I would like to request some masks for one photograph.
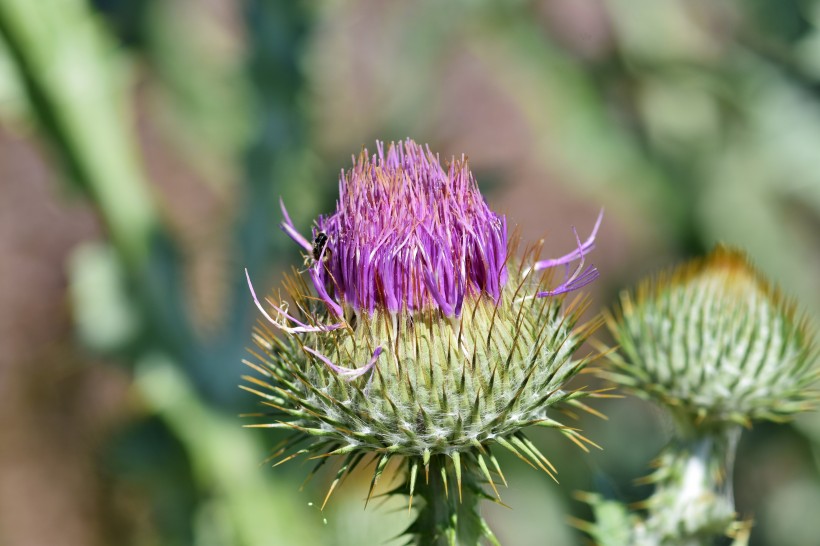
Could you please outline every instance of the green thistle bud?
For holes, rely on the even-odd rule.
[[[632,544],[641,546],[705,544],[721,533],[734,538],[734,546],[745,545],[749,535],[749,522],[735,521],[731,476],[740,429],[759,419],[779,421],[808,408],[818,399],[810,387],[817,380],[816,353],[804,319],[797,319],[794,307],[751,266],[743,253],[720,246],[703,260],[696,260],[641,284],[636,295],[623,293],[619,310],[607,317],[608,325],[620,348],[610,356],[615,368],[605,374],[637,395],[659,403],[670,411],[677,425],[674,438],[655,463],[657,470],[644,481],[655,483],[654,494],[643,503],[646,517],[630,514],[622,507],[593,494],[585,497],[598,515],[599,523],[585,525],[584,529],[602,544],[609,544],[605,533],[613,527]]]
[[[748,424],[757,419],[780,421],[808,408],[818,397],[809,387],[818,377],[818,370],[813,367],[816,352],[804,319],[797,318],[794,307],[753,268],[742,253],[719,246],[705,259],[697,260],[641,284],[635,296],[629,293],[622,294],[620,310],[608,317],[608,325],[620,347],[620,354],[612,357],[617,370],[608,376],[640,396],[656,400],[701,427],[726,423]]]
[[[593,443],[557,420],[554,409],[562,403],[588,409],[578,398],[590,394],[566,385],[588,362],[572,356],[597,324],[579,324],[583,299],[564,306],[564,294],[586,285],[598,276],[595,267],[584,268],[585,255],[593,248],[595,233],[571,253],[553,260],[538,260],[536,247],[519,262],[508,247],[505,217],[492,213],[481,196],[463,158],[442,169],[436,156],[409,140],[369,158],[365,151],[350,171],[342,175],[337,212],[317,220],[312,243],[297,232],[285,212],[284,230],[306,251],[307,270],[287,280],[286,290],[297,318],[280,299],[257,305],[267,320],[255,330],[257,362],[248,362],[261,376],[245,378],[270,411],[257,426],[293,430],[294,436],[277,455],[284,461],[302,454],[319,458],[319,466],[335,454],[344,457],[328,497],[343,476],[369,457],[377,459],[370,493],[392,457],[406,460],[406,482],[399,492],[424,498],[416,523],[408,531],[421,544],[475,544],[483,536],[495,540],[475,507],[487,483],[497,495],[496,480],[504,480],[491,448],[499,445],[554,477],[555,468],[521,431],[529,425],[554,427],[581,446]],[[549,287],[550,276],[542,271],[565,265],[568,276],[557,286]]]

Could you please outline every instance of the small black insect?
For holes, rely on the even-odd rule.
[[[324,250],[328,240],[328,237],[326,233],[320,230],[316,236],[313,242],[313,246],[312,251],[314,260],[318,261],[322,255],[323,250]],[[328,253],[326,250],[325,257],[327,257]]]

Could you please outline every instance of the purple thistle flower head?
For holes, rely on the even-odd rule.
[[[453,158],[445,168],[431,150],[408,139],[400,144],[391,143],[385,153],[384,143],[377,142],[377,153],[371,156],[364,149],[351,169],[341,174],[339,199],[334,214],[317,218],[312,244],[295,230],[286,211],[283,229],[313,257],[310,275],[318,294],[335,314],[341,317],[346,309],[359,313],[385,309],[392,313],[432,308],[440,310],[445,316],[460,316],[465,297],[486,296],[497,302],[507,279],[507,225],[505,217],[492,211],[479,192],[465,156]],[[581,288],[597,277],[597,269],[590,267],[569,274],[561,286],[537,293],[539,297],[550,296]],[[580,259],[592,248],[595,233],[589,240],[564,257],[533,264],[535,270],[569,264]]]
[[[585,242],[576,235],[576,249],[556,259],[539,260],[537,245],[518,258],[508,239],[506,218],[492,211],[480,194],[465,157],[454,158],[443,166],[437,155],[410,140],[386,147],[380,142],[374,155],[364,150],[341,175],[339,199],[334,213],[317,218],[310,241],[296,230],[283,205],[283,230],[305,250],[308,268],[285,283],[293,311],[282,301],[260,302],[251,285],[253,300],[266,320],[255,331],[258,363],[247,362],[262,378],[250,378],[246,389],[262,398],[269,411],[257,426],[293,430],[293,441],[279,451],[285,461],[303,453],[345,457],[334,485],[371,453],[378,457],[370,492],[392,456],[407,460],[407,491],[412,499],[419,475],[439,477],[438,487],[424,480],[428,507],[441,496],[436,488],[449,483],[471,495],[485,482],[498,494],[488,464],[502,475],[490,446],[500,446],[552,474],[555,469],[521,430],[529,425],[555,428],[579,445],[594,445],[577,431],[560,423],[548,409],[562,404],[595,413],[579,399],[591,393],[566,386],[589,360],[573,356],[598,322],[581,324],[582,297],[565,306],[563,295],[583,287],[598,277],[597,269],[584,263],[594,244],[600,218]],[[564,268],[564,279],[555,286],[544,271]],[[418,544],[434,543],[416,524],[408,532],[418,535]],[[485,524],[475,535],[491,536]],[[481,522],[476,513],[460,521]]]
[[[335,214],[317,219],[317,230],[328,237],[318,261],[325,262],[315,280],[336,294],[341,302],[359,312],[365,311],[372,314],[377,307],[393,312],[438,307],[446,315],[459,315],[465,294],[486,294],[498,300],[501,287],[506,280],[506,250],[507,234],[505,218],[491,211],[479,192],[465,157],[451,162],[445,170],[431,150],[408,140],[398,145],[391,144],[385,154],[383,143],[377,143],[378,153],[370,157],[364,150],[350,171],[341,173],[340,196]]]

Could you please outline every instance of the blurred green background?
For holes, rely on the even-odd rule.
[[[545,237],[548,253],[562,254],[574,246],[570,225],[587,234],[601,206],[607,213],[594,260],[603,274],[593,288],[593,312],[610,305],[617,293],[650,271],[705,252],[718,240],[738,245],[818,322],[820,309],[820,0],[449,0],[0,0],[0,545],[344,545],[389,543],[409,522],[406,507],[392,500],[362,508],[370,475],[355,473],[321,513],[318,508],[333,474],[321,474],[300,490],[311,463],[262,464],[277,435],[242,428],[238,413],[255,411],[255,398],[237,389],[255,315],[242,273],[247,266],[258,286],[277,287],[283,272],[302,260],[278,227],[280,195],[300,230],[334,204],[338,173],[365,144],[410,136],[446,156],[467,153],[488,200],[532,241]],[[570,493],[583,489],[633,503],[649,493],[634,483],[666,440],[668,425],[653,407],[633,400],[598,402],[610,421],[581,418],[579,425],[606,450],[586,456],[557,434],[536,434],[536,442],[559,466],[560,486],[517,461],[508,461],[504,500],[512,509],[487,505],[486,512],[502,543],[515,546],[582,544],[585,539],[566,522],[590,514]],[[756,517],[752,545],[820,546],[820,415],[811,414],[788,426],[763,425],[744,433],[734,476],[740,515]]]

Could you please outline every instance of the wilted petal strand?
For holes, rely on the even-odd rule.
[[[292,239],[304,249],[310,251],[312,250],[312,246],[294,227],[285,206],[280,197],[280,207],[283,214],[284,220],[281,227],[288,235]]]
[[[550,290],[536,293],[536,297],[544,297],[555,296],[581,289],[594,281],[600,276],[599,272],[595,266],[590,266],[577,276],[568,278],[560,285]]]
[[[579,244],[577,248],[571,252],[558,258],[543,260],[536,262],[533,266],[533,270],[537,271],[554,267],[561,265],[566,265],[580,259],[594,249],[597,233],[603,218],[603,208],[599,213],[593,229],[587,240]]]
[[[594,248],[595,238],[603,217],[603,210],[601,210],[591,234],[585,242],[581,242],[576,230],[573,227],[573,233],[576,239],[577,246],[574,251],[555,259],[538,261],[533,264],[532,270],[536,271],[563,265],[566,269],[564,281],[553,289],[536,293],[536,297],[546,297],[555,296],[580,289],[591,283],[599,277],[599,272],[595,266],[584,267],[586,254]],[[575,261],[579,262],[570,274],[571,265]]]
[[[246,267],[245,271],[247,282],[255,305],[271,325],[282,331],[292,334],[310,333],[329,332],[343,327],[346,323],[340,322],[335,324],[327,325],[310,326],[298,320],[276,305],[270,304],[272,308],[276,311],[278,315],[286,320],[298,325],[295,327],[290,327],[275,320],[264,308],[257,297]]]
[[[328,357],[309,347],[305,347],[305,350],[319,359],[332,370],[348,382],[365,374],[373,368],[382,352],[382,348],[380,346],[376,348],[371,359],[367,365],[361,368],[348,368],[334,364]]]

